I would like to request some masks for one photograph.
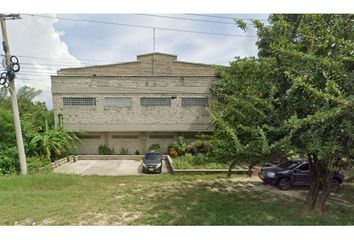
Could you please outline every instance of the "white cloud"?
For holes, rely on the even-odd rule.
[[[78,66],[81,65],[80,61],[70,54],[67,46],[60,38],[63,34],[63,32],[56,31],[53,25],[57,20],[53,19],[45,19],[32,17],[23,15],[21,20],[11,20],[7,21],[7,26],[8,36],[11,54],[18,56],[21,66],[21,70],[17,75],[16,85],[17,89],[25,85],[43,90],[43,94],[36,99],[39,101],[45,101],[48,107],[52,108],[51,86],[50,81],[50,75],[56,74],[56,70],[66,64],[74,64]],[[55,61],[48,60],[43,58],[57,59]]]
[[[131,28],[122,26],[91,24],[90,28],[87,23],[78,24],[77,22],[59,21],[59,28],[68,29],[72,29],[70,32],[66,32],[69,47],[71,45],[75,48],[80,49],[77,53],[83,58],[90,58],[111,60],[122,61],[130,61],[135,60],[136,55],[152,52],[153,48],[152,29]],[[214,64],[222,64],[226,65],[237,56],[254,56],[258,53],[255,44],[257,38],[250,38],[227,36],[220,36],[170,31],[156,29],[156,51],[169,53],[178,55],[178,59],[186,61],[190,61]],[[65,15],[65,17],[107,21],[165,28],[185,29],[195,31],[216,32],[233,34],[246,35],[235,25],[208,23],[146,16],[142,16],[131,14],[126,15],[83,15],[69,16]],[[89,33],[84,35],[89,35],[78,47],[77,43],[81,38],[84,31]],[[201,19],[200,17],[187,15],[173,15],[171,16]],[[267,15],[256,15],[247,17],[262,18],[266,18]],[[246,34],[255,36],[256,32],[252,29]],[[77,27],[74,32],[72,26]],[[232,19],[228,21],[232,24]],[[89,51],[84,51],[84,49],[89,49]],[[68,37],[69,33],[73,36]]]
[[[37,99],[46,102],[51,109],[52,105],[50,75],[55,75],[57,69],[65,67],[98,64],[105,64],[109,61],[119,62],[136,60],[136,55],[152,52],[153,48],[152,29],[147,29],[81,22],[75,22],[23,15],[23,20],[8,21],[9,40],[12,53],[18,56],[22,65],[21,71],[18,75],[17,88],[26,85],[43,90],[43,95]],[[156,29],[156,51],[174,54],[178,55],[178,60],[185,61],[227,65],[237,56],[245,57],[257,55],[257,50],[255,43],[258,38],[252,38],[208,35],[161,30]],[[68,18],[97,20],[167,28],[184,29],[198,31],[214,32],[245,35],[236,25],[210,23],[153,17],[130,14],[117,14],[115,15],[60,15]],[[241,17],[265,19],[268,15],[244,15]],[[172,15],[172,16],[202,19],[202,17],[186,15]],[[251,29],[245,34],[256,35],[255,29]],[[28,58],[20,56],[44,57],[49,59]],[[95,60],[106,60],[93,62],[86,59]],[[228,21],[224,18],[219,21]],[[217,21],[219,19],[207,19]]]

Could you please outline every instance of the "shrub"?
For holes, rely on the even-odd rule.
[[[136,155],[141,155],[138,149],[137,151],[136,149],[135,154]]]
[[[208,141],[202,140],[198,140],[191,143],[191,144],[188,150],[189,150],[189,152],[194,154],[203,153],[211,153],[212,151],[212,144]]]
[[[11,174],[16,173],[20,168],[18,154],[17,148],[15,147],[1,147],[0,150],[0,175]]]
[[[123,145],[120,150],[120,155],[128,155],[128,148],[124,148]]]
[[[112,155],[114,151],[107,146],[105,145],[101,145],[98,147],[98,151],[99,155]]]
[[[182,136],[179,136],[175,142],[169,145],[168,146],[168,152],[171,157],[183,156],[187,151],[188,147],[187,143],[184,142]]]
[[[19,164],[17,159],[15,159],[5,155],[0,155],[0,175],[12,174],[16,173],[16,169],[17,169]]]
[[[173,164],[177,169],[227,169],[229,165],[222,163],[214,162],[214,159],[210,158],[204,154],[198,154],[194,156],[190,153],[186,153],[185,155],[174,159]]]
[[[31,172],[37,171],[41,169],[42,168],[46,167],[50,167],[50,165],[51,161],[48,158],[39,156],[35,156],[33,157],[29,157],[27,158],[27,162],[28,170]]]
[[[149,147],[150,152],[151,151],[155,151],[156,149],[156,151],[160,150],[160,144],[154,143],[155,144],[151,144]]]
[[[184,140],[182,136],[179,136],[174,144],[174,146],[179,155],[183,155],[186,154],[187,150],[188,144],[183,141]]]

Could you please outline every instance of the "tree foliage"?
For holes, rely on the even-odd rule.
[[[268,25],[255,20],[253,24],[259,37],[257,44],[259,51],[257,58],[238,58],[228,67],[219,69],[220,78],[214,85],[212,89],[217,98],[209,110],[213,119],[213,125],[216,131],[213,139],[221,154],[233,159],[232,163],[239,161],[251,162],[275,158],[280,155],[305,154],[309,159],[311,171],[311,185],[308,197],[308,209],[323,210],[329,194],[331,177],[353,154],[353,144],[354,134],[353,127],[354,113],[353,109],[354,75],[354,20],[353,15],[292,15],[276,14],[270,16]],[[324,189],[320,196],[320,185]],[[240,28],[245,29],[244,23]]]
[[[43,160],[42,156],[47,158],[50,161],[74,149],[78,140],[73,134],[65,132],[62,128],[54,128],[54,121],[53,112],[48,110],[44,102],[36,102],[35,98],[39,96],[42,92],[33,88],[25,86],[19,89],[17,93],[18,102],[25,149],[28,159],[33,159],[37,156]],[[7,89],[1,87],[0,92],[0,174],[5,174],[14,173],[19,169],[18,156],[15,133],[11,104],[11,100]]]

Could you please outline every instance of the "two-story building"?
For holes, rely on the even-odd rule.
[[[60,69],[55,76],[51,76],[52,86],[53,103],[56,125],[62,122],[66,130],[85,131],[84,135],[80,136],[82,142],[79,147],[79,154],[98,154],[98,145],[105,145],[114,149],[115,153],[119,154],[121,147],[128,148],[129,155],[138,151],[145,154],[151,144],[158,143],[161,147],[160,152],[165,153],[169,144],[175,141],[178,136],[183,136],[187,142],[195,140],[195,135],[212,131],[209,125],[210,119],[205,108],[211,96],[210,89],[212,83],[216,78],[215,69],[210,65],[179,61],[176,55],[160,53],[151,53],[137,56],[137,61],[114,64]]]

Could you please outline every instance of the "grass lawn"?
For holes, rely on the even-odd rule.
[[[306,189],[299,189],[287,191],[280,191],[275,188],[256,182],[238,181],[234,178],[227,178],[223,175],[159,175],[120,177],[76,176],[47,173],[40,173],[26,176],[0,176],[0,225],[354,225],[354,183],[347,183],[343,185],[341,191],[330,198],[327,213],[323,216],[314,215],[306,216],[303,210]]]

